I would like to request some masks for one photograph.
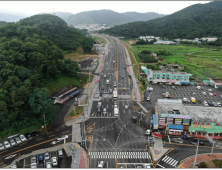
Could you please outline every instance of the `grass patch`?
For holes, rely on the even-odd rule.
[[[115,51],[116,54],[115,59],[115,66],[118,70],[118,56],[119,54],[117,48],[116,41],[114,41],[116,49],[115,47]]]
[[[188,45],[132,45],[132,49],[135,57],[137,58],[139,53],[144,50],[148,50],[155,53],[156,52],[161,50],[165,50],[169,53],[172,53],[172,55],[166,56],[161,56],[164,60],[165,61],[169,63],[175,63],[186,66],[185,67],[185,71],[190,73],[199,78],[207,78],[205,77],[217,78],[222,79],[222,49],[219,48],[214,46]]]
[[[78,106],[75,110],[74,112],[74,110],[67,116],[71,116],[70,117],[78,115],[83,113],[84,107],[82,106]]]
[[[142,92],[146,90],[146,86],[141,85],[140,88],[140,89]]]
[[[213,160],[211,161],[215,164],[216,168],[222,168],[222,160]]]
[[[129,53],[131,61],[132,64],[136,64],[137,62],[133,56],[132,50],[131,49],[128,45],[128,44],[122,41],[125,45],[125,46],[127,49],[127,50]]]
[[[107,44],[107,40],[105,38],[98,36],[92,36],[92,37],[96,43],[101,44],[102,43]]]

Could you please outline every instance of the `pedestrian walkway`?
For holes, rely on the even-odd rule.
[[[149,112],[148,111],[145,107],[144,108],[140,102],[136,102],[145,113]]]
[[[216,154],[218,153],[214,153],[211,157],[210,154],[211,153],[206,153],[208,154],[202,154],[197,156],[196,163],[197,164],[201,163],[202,162],[206,162],[218,159],[219,160],[221,160],[222,158],[222,154],[220,153]],[[193,157],[189,157],[184,160],[182,160],[180,166],[179,164],[178,168],[193,168],[193,164],[194,162],[195,156],[191,156]]]
[[[72,142],[81,142],[82,141],[81,132],[80,124],[73,124],[72,127]]]
[[[140,151],[130,152],[132,151],[126,152],[104,152],[106,151],[102,152],[98,152],[94,151],[93,152],[89,152],[89,155],[91,159],[117,159],[115,158],[120,159],[150,159],[150,156],[148,152],[146,151],[138,152]]]
[[[175,167],[178,163],[178,161],[166,155],[162,160],[164,162],[172,166],[173,167]]]

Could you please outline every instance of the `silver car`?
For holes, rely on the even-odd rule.
[[[26,137],[22,134],[19,136],[22,141],[27,141]]]
[[[16,145],[16,143],[14,139],[12,138],[10,139],[9,140],[9,141],[12,146]]]
[[[5,149],[5,145],[4,147],[3,143],[0,143],[0,151]]]
[[[50,159],[49,152],[46,152],[44,155],[44,157],[45,161]]]
[[[7,140],[3,142],[6,148],[10,148],[12,146],[10,144]]]
[[[23,143],[22,142],[19,137],[16,137],[14,138],[17,144]]]

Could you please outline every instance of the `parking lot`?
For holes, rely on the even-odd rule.
[[[222,103],[222,89],[216,89],[211,86],[201,86],[202,89],[198,89],[196,88],[197,86],[188,85],[180,86],[166,85],[163,89],[163,85],[158,85],[156,84],[151,86],[154,88],[153,92],[147,92],[147,90],[144,94],[145,99],[146,103],[148,101],[146,100],[148,96],[150,97],[150,101],[154,104],[157,100],[158,99],[162,99],[166,98],[162,95],[162,92],[169,92],[172,96],[172,97],[168,99],[181,99],[186,98],[190,100],[191,97],[193,97],[197,100],[196,101],[195,103],[189,102],[182,102],[186,105],[200,106],[204,106],[203,101],[210,102]],[[216,95],[215,97],[213,94],[214,92]],[[207,90],[209,89],[213,90],[211,91]]]
[[[53,168],[67,168],[67,164],[65,163],[70,160],[68,160],[64,150],[62,150],[63,154],[63,156],[62,157],[58,155],[58,151],[54,151],[48,152],[49,154],[49,156],[46,160],[45,153],[42,153],[37,155],[33,155],[21,160],[20,161],[16,163],[16,167],[19,168],[46,168],[46,163],[49,162],[50,162],[50,167]],[[56,163],[53,163],[52,160],[53,157],[56,158]],[[43,155],[43,160],[40,160],[40,156]],[[35,161],[32,160],[32,157],[35,157]],[[35,166],[33,164],[34,162]],[[40,165],[41,163],[41,167]]]

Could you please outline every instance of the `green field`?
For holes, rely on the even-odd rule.
[[[140,62],[137,55],[140,51],[144,50],[148,50],[152,52],[156,52],[160,50],[165,50],[168,52],[172,53],[174,55],[167,56],[163,56],[163,59],[169,63],[177,63],[185,66],[185,71],[190,73],[197,77],[201,78],[205,78],[209,77],[214,78],[221,78],[222,80],[222,49],[216,49],[216,47],[212,46],[208,46],[184,45],[133,45],[132,47],[134,55],[135,55],[137,62]]]

